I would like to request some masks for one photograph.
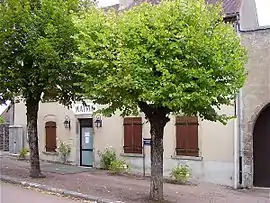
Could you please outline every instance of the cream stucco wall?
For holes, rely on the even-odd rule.
[[[197,180],[212,182],[233,186],[234,162],[234,127],[232,119],[225,127],[223,124],[199,120],[199,141],[200,157],[175,157],[176,140],[175,131],[175,118],[171,115],[171,120],[165,128],[164,139],[164,175],[169,176],[171,169],[180,163],[184,163],[190,166],[192,170],[193,178]],[[45,122],[51,120],[57,122],[57,138],[72,145],[72,151],[69,160],[74,164],[79,165],[79,161],[80,157],[79,152],[79,128],[78,120],[72,111],[56,103],[41,103],[38,118],[38,126],[39,146],[41,159],[56,161],[60,161],[59,156],[44,153],[45,147]],[[117,115],[107,118],[103,118],[103,128],[94,128],[94,135],[93,139],[94,145],[94,166],[99,168],[100,160],[98,154],[99,151],[103,151],[106,147],[112,146],[116,151],[118,156],[126,160],[131,166],[133,172],[142,172],[143,160],[142,156],[130,154],[123,154],[123,133],[124,135],[123,117]],[[15,124],[26,126],[26,111],[23,103],[19,103],[15,105]],[[146,173],[150,173],[150,146],[145,146]],[[148,122],[143,125],[143,138],[150,138],[150,127]],[[234,115],[234,107],[230,106],[222,107],[222,113],[229,115]],[[71,120],[71,130],[64,128],[64,123],[65,116],[69,116]]]
[[[40,103],[40,106],[38,116],[38,132],[39,142],[40,158],[45,160],[54,161],[60,161],[60,157],[56,154],[50,153],[45,153],[45,123],[48,121],[52,121],[56,122],[57,128],[56,127],[57,142],[57,146],[59,146],[60,140],[71,145],[72,149],[70,156],[68,160],[73,163],[77,163],[77,154],[76,150],[79,143],[78,144],[79,139],[77,139],[76,126],[77,120],[75,116],[72,111],[63,106],[56,103]],[[22,125],[25,131],[26,129],[26,109],[24,103],[15,103],[15,112],[14,123],[17,125]],[[71,123],[71,130],[64,128],[64,121],[66,116],[70,117]]]

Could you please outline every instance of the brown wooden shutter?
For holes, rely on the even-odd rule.
[[[142,152],[142,118],[140,117],[126,117],[128,118],[124,118],[124,144],[123,149],[124,147],[124,153],[136,153],[141,154]]]
[[[46,132],[46,145],[45,147],[47,152],[55,152],[57,147],[56,144],[56,123],[51,121],[47,122],[46,122],[45,126]]]
[[[141,154],[142,152],[142,118],[140,117],[138,117],[133,119],[133,153],[136,153]]]
[[[198,118],[196,117],[181,116],[177,116],[176,119],[176,154],[178,155],[191,156],[198,156],[199,154],[198,141]]]
[[[124,147],[124,153],[132,153],[132,141],[133,131],[132,118],[124,118],[124,144],[123,149]]]

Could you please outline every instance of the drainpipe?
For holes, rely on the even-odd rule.
[[[233,122],[233,128],[234,130],[233,134],[234,140],[234,171],[234,176],[233,181],[234,179],[233,185],[234,189],[236,189],[238,188],[239,176],[238,170],[239,166],[239,144],[238,127],[238,118],[237,113],[238,107],[237,109],[238,104],[238,100],[237,102],[238,97],[236,97],[235,100],[235,115],[236,117]]]
[[[236,98],[236,114],[237,118],[234,121],[234,179],[235,177],[234,186],[235,189],[239,188],[243,188],[243,149],[244,145],[243,144],[243,132],[242,128],[243,118],[242,108],[243,106],[242,93],[242,89],[240,89],[238,94]]]
[[[238,124],[239,142],[239,188],[243,188],[243,157],[244,157],[243,153],[244,145],[244,136],[242,126],[243,128],[243,112],[242,114],[243,104],[242,89],[240,89],[238,97]]]
[[[236,101],[237,107],[236,105],[237,112],[238,130],[238,151],[236,151],[239,157],[238,158],[238,180],[238,188],[243,188],[243,166],[243,161],[244,153],[243,155],[244,149],[244,135],[242,127],[243,127],[244,120],[243,113],[242,108],[243,110],[243,95],[242,88],[241,88],[237,97],[237,103]],[[240,30],[239,15],[237,15],[236,30],[239,37],[240,35]]]

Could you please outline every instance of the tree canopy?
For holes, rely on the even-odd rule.
[[[75,58],[82,67],[80,74],[86,79],[82,85],[86,92],[86,96],[99,104],[106,104],[107,108],[102,111],[109,116],[119,110],[125,115],[130,115],[135,113],[139,110],[145,113],[146,118],[150,121],[151,129],[151,183],[150,198],[157,200],[161,200],[163,196],[162,182],[163,166],[163,134],[164,128],[169,119],[169,113],[182,113],[188,115],[195,115],[208,120],[226,123],[227,117],[217,112],[222,105],[230,105],[239,89],[243,86],[246,74],[244,67],[246,60],[246,52],[232,25],[223,22],[221,5],[206,5],[204,0],[165,0],[155,5],[145,3],[128,10],[116,13],[112,11],[106,12],[93,7],[89,10],[84,19],[76,18],[76,25],[80,33],[74,36],[79,45],[79,53]]]
[[[75,35],[78,31],[73,22],[73,15],[80,13],[88,3],[88,1],[72,0],[3,0],[0,4],[0,101],[12,100],[16,97],[23,98],[26,104],[27,110],[27,127],[29,139],[31,166],[30,176],[35,177],[43,177],[40,171],[37,129],[37,115],[39,107],[39,102],[42,100],[57,101],[65,105],[70,105],[72,102],[81,98],[80,93],[82,89],[75,84],[81,80],[76,73],[80,67],[74,61],[74,55],[77,51],[77,46],[75,41],[71,36]]]
[[[207,6],[203,0],[195,1],[179,0],[175,1],[163,1],[160,5],[143,4],[127,11],[122,12],[116,15],[112,12],[107,13],[93,8],[86,19],[77,21],[77,27],[81,30],[77,37],[80,47],[81,55],[77,56],[83,65],[87,81],[83,86],[89,90],[87,96],[102,104],[109,104],[108,112],[114,112],[119,109],[128,116],[132,111],[137,109],[139,101],[159,107],[167,107],[170,112],[183,113],[191,115],[198,115],[203,118],[215,121],[224,121],[224,117],[216,112],[223,105],[227,105],[231,103],[240,87],[244,84],[245,76],[244,65],[246,61],[246,53],[232,25],[224,23],[221,14],[221,6]]]
[[[73,86],[74,82],[78,80],[78,76],[74,74],[78,67],[73,62],[73,55],[76,50],[76,46],[75,41],[70,37],[76,33],[76,29],[73,25],[71,12],[77,9],[78,1],[72,1],[58,0],[54,1],[46,0],[39,1],[39,0],[32,1],[28,0],[4,0],[0,6],[0,81],[1,99],[4,100],[12,99],[16,96],[21,96],[25,99],[31,98],[36,100],[40,100],[41,94],[44,94],[44,98],[51,99],[58,101],[64,104],[69,104],[71,100],[76,100],[76,93],[80,92],[79,86]]]

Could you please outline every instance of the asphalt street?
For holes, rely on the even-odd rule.
[[[47,192],[41,192],[34,189],[23,188],[23,187],[10,184],[6,183],[4,183],[0,181],[0,203],[27,203],[31,202],[46,203],[82,203],[82,201],[77,201],[69,199],[65,197],[58,196],[46,193]]]

